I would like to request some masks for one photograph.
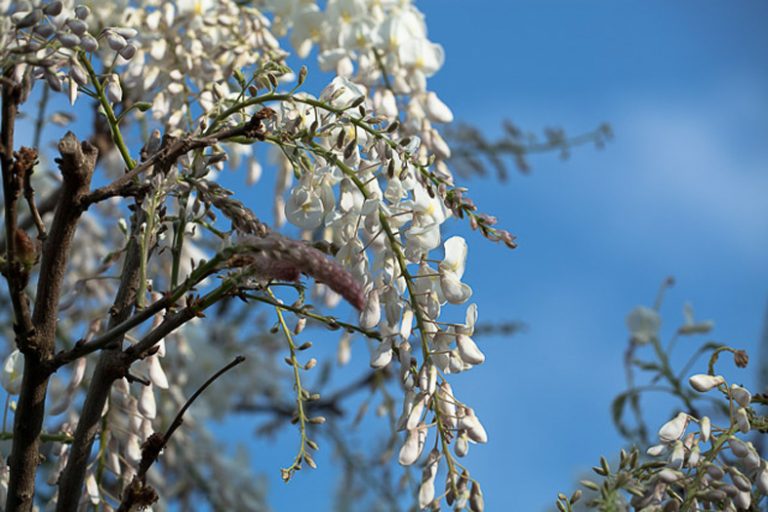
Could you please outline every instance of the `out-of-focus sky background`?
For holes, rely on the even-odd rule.
[[[566,163],[552,155],[534,156],[531,176],[513,174],[505,184],[491,178],[468,181],[475,202],[519,237],[519,248],[513,252],[487,242],[458,223],[448,223],[451,234],[467,234],[470,251],[465,281],[472,285],[482,321],[523,320],[528,331],[510,338],[490,336],[477,339],[487,355],[486,364],[454,379],[462,398],[474,406],[489,433],[490,445],[473,447],[466,463],[483,486],[488,510],[538,511],[552,507],[557,491],[569,491],[601,454],[613,457],[624,444],[612,425],[608,406],[624,384],[622,360],[627,341],[625,317],[636,304],[652,305],[661,280],[672,274],[677,280],[662,308],[666,338],[682,321],[683,303],[691,301],[698,317],[716,321],[711,337],[682,340],[677,350],[683,355],[708,338],[751,350],[754,361],[768,295],[768,6],[763,1],[643,1],[535,0],[508,2],[484,0],[427,0],[416,3],[426,16],[431,39],[444,45],[447,64],[429,83],[453,109],[457,119],[471,123],[490,135],[499,134],[501,121],[507,117],[525,129],[539,132],[547,126],[560,126],[572,133],[590,130],[604,120],[611,123],[617,136],[603,151],[580,147]],[[338,479],[326,449],[319,471],[300,473],[288,486],[279,481],[278,465],[287,465],[296,450],[297,433],[290,430],[269,441],[249,445],[258,470],[267,472],[271,505],[277,510],[332,510],[332,498]],[[646,400],[653,430],[673,411]],[[726,373],[737,381],[754,384],[755,367],[737,372],[726,362]],[[359,343],[353,363],[366,364],[367,357]]]

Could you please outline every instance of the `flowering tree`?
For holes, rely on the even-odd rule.
[[[0,468],[6,510],[32,510],[37,504],[58,510],[131,510],[175,504],[189,509],[200,498],[219,510],[257,510],[265,507],[261,489],[239,465],[218,453],[206,421],[234,411],[266,411],[275,418],[268,428],[296,425],[298,452],[281,471],[286,481],[303,468],[317,466],[312,455],[323,432],[334,432],[329,421],[347,395],[365,389],[381,396],[380,414],[390,417],[393,436],[377,460],[421,468],[413,493],[418,507],[484,510],[482,487],[460,461],[472,444],[487,442],[487,435],[469,400],[449,384],[450,376],[481,364],[485,357],[473,340],[478,315],[470,286],[462,281],[469,246],[461,236],[443,240],[442,227],[447,221],[467,222],[487,239],[514,248],[514,237],[476,207],[456,182],[448,162],[455,147],[458,167],[478,170],[485,159],[502,172],[501,156],[509,153],[523,170],[525,153],[606,138],[606,128],[573,140],[551,131],[543,142],[530,141],[511,125],[504,140],[491,143],[469,127],[456,128],[453,145],[435,127],[452,122],[452,112],[426,84],[443,63],[442,48],[428,39],[422,13],[405,0],[254,1],[12,2],[0,0],[1,129],[4,223],[2,272],[7,282],[4,311],[9,353],[1,373],[7,395],[2,436],[11,444],[8,465]],[[317,365],[304,329],[318,324],[342,331],[337,359],[348,362],[352,334],[370,342],[370,374],[331,394],[308,388],[308,373]],[[266,224],[253,213],[247,191],[236,195],[217,181],[223,168],[246,169],[249,184],[259,180],[265,156],[266,147],[275,172],[274,223]],[[301,60],[316,46],[319,67],[336,75],[316,97],[303,90],[308,69],[290,70],[281,42],[287,38]],[[56,172],[50,171],[40,134],[48,121],[72,122],[74,130],[57,141]],[[694,412],[688,411],[664,431],[663,444],[687,455],[694,445],[678,441]],[[712,458],[752,413],[742,395],[730,429],[719,431]],[[33,102],[32,143],[20,136],[20,115]],[[706,482],[697,476],[696,485],[671,500],[690,505]],[[638,481],[678,482],[654,465]],[[279,382],[287,367],[293,399],[286,404]],[[46,107],[61,103],[57,93],[65,92],[69,107],[48,117]],[[329,313],[341,300],[340,311],[354,310],[352,322]],[[458,319],[441,313],[447,303],[463,308]],[[379,492],[396,505],[402,500],[385,489]]]

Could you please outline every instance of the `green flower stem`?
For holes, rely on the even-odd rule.
[[[179,210],[178,217],[174,225],[175,229],[172,250],[171,288],[175,288],[178,283],[178,279],[181,255],[183,247],[186,225],[186,210],[187,194],[178,198]]]
[[[138,308],[143,308],[145,303],[147,284],[147,267],[152,239],[152,234],[154,230],[156,209],[161,200],[161,194],[159,193],[149,198],[146,213],[145,229],[140,241],[140,267],[138,287],[136,294],[136,304]]]
[[[55,442],[66,443],[68,444],[73,442],[73,438],[71,435],[62,433],[58,434],[50,434],[42,433],[39,437],[42,442]],[[0,432],[0,441],[11,440],[15,437],[12,432]]]
[[[661,365],[660,371],[670,384],[674,390],[674,394],[680,397],[688,411],[695,416],[699,416],[696,408],[691,401],[689,396],[672,369],[667,355],[662,348],[659,340],[654,336],[652,340],[652,345]]]
[[[132,170],[136,165],[135,161],[131,157],[120,130],[118,121],[112,108],[106,96],[104,88],[89,60],[84,52],[79,52],[79,60],[84,66],[96,91],[100,103],[108,120],[113,140],[129,170]]]
[[[294,472],[301,468],[301,464],[302,460],[307,460],[307,429],[306,425],[309,420],[306,415],[304,407],[305,396],[307,393],[302,386],[300,373],[301,367],[296,355],[298,350],[294,342],[291,330],[288,326],[282,313],[283,306],[278,304],[276,297],[270,289],[266,288],[267,293],[275,305],[275,309],[279,323],[287,341],[290,353],[290,362],[293,369],[294,383],[296,391],[297,417],[300,433],[300,444],[299,451],[290,467],[282,469],[283,476],[283,480],[288,481]]]

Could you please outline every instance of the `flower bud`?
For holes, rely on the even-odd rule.
[[[667,468],[663,468],[658,474],[659,479],[666,483],[672,483],[678,480],[683,477],[683,474],[679,471],[673,469]]]
[[[669,460],[669,467],[676,469],[681,469],[683,466],[685,455],[685,451],[683,443],[678,440],[674,442],[673,447],[672,453]]]
[[[757,475],[755,483],[759,491],[764,495],[768,494],[768,465],[763,461],[760,471]]]
[[[75,14],[78,19],[83,20],[87,19],[87,18],[90,14],[90,8],[84,5],[78,5],[75,9]]]
[[[87,52],[93,52],[98,50],[99,46],[98,41],[94,37],[89,34],[84,34],[81,39],[80,44],[81,48]]]
[[[740,491],[735,497],[733,501],[736,506],[739,510],[746,510],[750,509],[752,496],[751,497],[751,492],[747,491]]]
[[[728,440],[728,441],[731,452],[737,457],[741,458],[745,457],[749,454],[749,450],[747,446],[744,442],[737,438],[732,438]]]
[[[438,97],[434,92],[430,92],[427,94],[426,105],[426,112],[431,121],[439,123],[451,123],[453,120],[453,114],[448,106],[438,98]]]
[[[704,416],[701,420],[700,425],[700,435],[701,441],[705,443],[709,440],[711,432],[711,421],[708,416]]]
[[[133,43],[129,43],[117,52],[126,60],[131,60],[135,55],[137,51],[137,47]]]
[[[480,487],[479,483],[477,481],[473,481],[472,486],[470,492],[470,499],[469,504],[471,512],[484,512],[484,501],[483,494]]]
[[[27,28],[35,25],[41,21],[43,16],[43,11],[40,9],[35,9],[27,14],[22,16],[18,20],[14,14],[13,20],[16,24],[16,27],[19,29]]]
[[[119,78],[115,74],[111,74],[107,81],[105,92],[108,100],[114,103],[119,103],[122,99],[122,89],[119,82]]]
[[[751,427],[747,411],[743,406],[737,410],[736,417],[736,422],[739,427],[740,431],[745,434],[751,430]]]
[[[455,454],[459,457],[465,457],[469,450],[469,439],[466,431],[462,430],[456,439],[456,443],[454,448]]]
[[[60,0],[56,0],[44,6],[42,9],[45,14],[49,16],[53,16],[53,17],[57,16],[62,12],[63,8],[63,4]]]
[[[73,48],[77,46],[81,43],[81,39],[77,35],[73,33],[67,33],[63,32],[58,34],[58,38],[62,45],[66,48]]]
[[[731,466],[726,469],[730,475],[731,479],[734,484],[740,491],[749,492],[752,487],[752,482],[740,471],[736,468]]]
[[[88,24],[81,19],[71,18],[66,21],[66,24],[72,32],[78,36],[81,36],[87,32],[88,28]]]
[[[109,46],[112,50],[117,52],[123,49],[127,45],[127,41],[123,37],[116,33],[109,31],[107,34],[107,42]]]
[[[701,454],[699,445],[695,444],[692,448],[688,457],[687,466],[692,468],[697,466],[700,460],[700,456]]]
[[[391,338],[387,338],[379,343],[371,355],[370,365],[372,368],[379,369],[386,367],[391,361],[393,355]]]

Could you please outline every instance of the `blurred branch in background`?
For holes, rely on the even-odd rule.
[[[500,138],[491,140],[477,128],[465,123],[460,123],[446,128],[445,137],[451,149],[450,162],[459,175],[468,176],[475,175],[486,176],[488,164],[496,171],[499,180],[506,180],[509,174],[507,160],[511,159],[519,171],[523,173],[531,172],[527,157],[532,154],[550,152],[558,152],[562,159],[568,159],[572,148],[593,143],[600,150],[613,136],[613,131],[609,123],[602,123],[594,130],[570,137],[562,128],[548,128],[544,130],[543,137],[530,132],[525,132],[507,119],[502,124],[504,132]]]

